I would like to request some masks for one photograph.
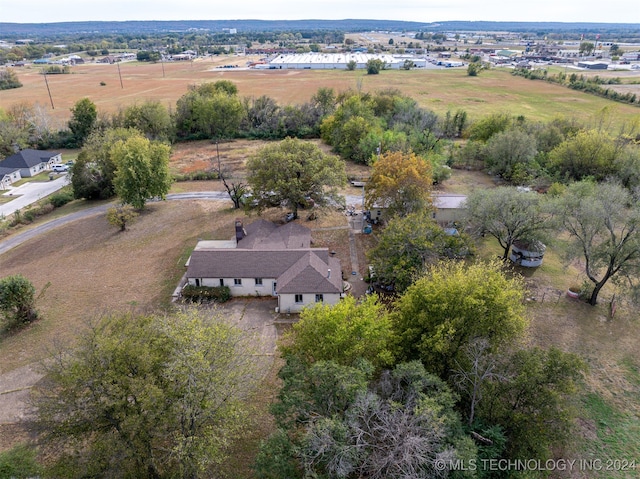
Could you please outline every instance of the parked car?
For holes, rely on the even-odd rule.
[[[53,172],[59,172],[57,173],[66,172],[69,170],[69,166],[65,164],[54,164],[51,169],[52,169]]]

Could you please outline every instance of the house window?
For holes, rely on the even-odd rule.
[[[199,278],[197,278],[196,277],[195,282],[196,287],[200,287],[201,286],[201,282]]]
[[[224,279],[221,278],[219,281],[220,287],[223,287],[224,285]]]
[[[316,303],[320,303],[323,302],[323,294],[316,294],[315,297],[315,301]]]
[[[303,295],[301,294],[296,294],[295,297],[295,303],[302,303],[303,301]]]
[[[237,278],[235,279],[234,280],[234,286],[241,286],[242,284],[242,280],[238,278]]]
[[[255,285],[258,286],[262,286],[263,284],[263,279],[261,278],[255,278]]]

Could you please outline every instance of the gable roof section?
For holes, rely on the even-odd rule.
[[[199,278],[277,278],[285,271],[299,260],[308,250],[273,250],[219,249],[205,250],[193,250],[187,271],[187,277]]]
[[[7,175],[9,175],[17,171],[21,168],[15,167],[10,167],[0,166],[0,179]]]
[[[328,263],[324,261],[316,254],[313,249],[303,256],[293,265],[284,272],[281,276],[277,278],[277,293],[282,294],[307,293],[342,293],[342,282],[340,265],[337,259],[333,258],[328,258]]]
[[[282,249],[289,249],[310,248],[311,238],[311,234],[310,229],[293,222],[280,226],[276,225],[272,222],[261,219],[252,223],[245,227],[246,235],[243,239],[238,242],[238,247],[246,249],[267,249],[271,250]]]
[[[60,154],[56,152],[43,151],[30,149],[25,149],[8,157],[0,162],[0,167],[29,168],[36,166],[42,163],[47,163],[52,158]]]

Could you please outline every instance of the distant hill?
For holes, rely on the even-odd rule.
[[[640,28],[640,24],[624,23],[583,23],[537,22],[447,21],[430,23],[386,20],[356,19],[334,20],[205,20],[163,21],[137,21],[105,22],[93,21],[79,22],[41,23],[0,23],[0,38],[43,37],[79,34],[110,34],[180,32],[199,30],[221,33],[223,29],[234,28],[240,32],[275,31],[303,31],[314,30],[351,31],[471,31],[553,32],[623,32]]]

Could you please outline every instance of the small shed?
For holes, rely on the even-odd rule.
[[[546,247],[544,244],[537,240],[533,240],[529,241],[515,241],[512,246],[509,258],[512,262],[524,267],[538,267],[542,265],[544,254]]]

